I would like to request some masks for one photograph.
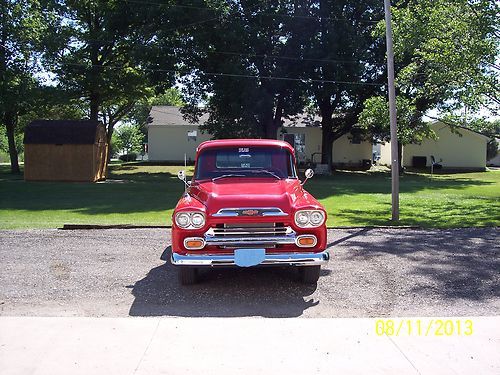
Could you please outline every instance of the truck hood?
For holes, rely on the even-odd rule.
[[[223,208],[241,208],[264,207],[277,207],[286,213],[290,213],[295,201],[301,197],[304,193],[299,181],[295,179],[280,180],[269,178],[227,178],[213,181],[196,182],[190,187],[189,194],[205,205],[209,215],[216,213]]]

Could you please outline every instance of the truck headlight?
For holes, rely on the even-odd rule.
[[[197,212],[180,212],[175,215],[175,222],[177,226],[183,229],[197,229],[203,227],[205,224],[205,217],[203,213]]]
[[[191,217],[191,222],[194,227],[198,228],[202,227],[205,223],[205,219],[203,215],[200,213],[194,213]]]
[[[321,226],[325,220],[325,214],[320,210],[300,210],[295,213],[295,224],[302,228],[313,228]]]
[[[310,215],[310,221],[313,225],[317,226],[322,224],[324,220],[324,216],[323,212],[319,211],[312,211]]]
[[[296,224],[299,226],[306,226],[310,219],[308,212],[309,211],[298,211],[295,217]]]

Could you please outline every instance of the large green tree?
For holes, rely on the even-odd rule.
[[[301,73],[303,68],[300,63],[301,49],[299,38],[301,23],[296,17],[304,12],[304,2],[285,0],[268,1],[256,0],[243,0],[229,3],[218,8],[219,18],[209,25],[203,24],[190,30],[194,41],[188,45],[183,56],[185,78],[183,82],[186,101],[185,113],[191,118],[196,118],[203,113],[209,113],[209,119],[203,128],[218,138],[233,137],[257,137],[276,138],[283,117],[295,114],[301,111],[306,99]],[[202,109],[200,103],[206,104]]]
[[[169,38],[158,41],[154,27],[163,22],[171,25],[176,24],[174,16],[169,13],[171,1],[159,6],[146,1],[98,0],[48,0],[48,14],[56,16],[59,21],[57,25],[52,31],[52,40],[47,45],[47,59],[51,71],[56,73],[57,86],[65,91],[69,98],[84,98],[88,104],[88,117],[93,120],[102,120],[106,126],[109,143],[115,125],[129,114],[137,102],[155,94],[156,90],[160,90],[171,85],[174,76],[172,68],[174,63],[173,46],[169,44]],[[163,54],[161,58],[158,54],[160,47]]]
[[[144,137],[139,128],[130,124],[122,125],[117,128],[113,135],[113,149],[117,151],[123,151],[127,154],[134,152],[139,152],[142,148]]]
[[[418,142],[424,137],[433,136],[422,118],[432,110],[438,109],[441,113],[436,119],[443,117],[450,113],[467,107],[470,112],[474,113],[486,107],[494,112],[498,111],[499,99],[499,81],[498,68],[495,63],[498,55],[498,40],[499,8],[497,2],[477,0],[412,0],[396,2],[394,9],[394,33],[396,60],[396,76],[398,103],[398,139],[401,149],[401,144]],[[382,140],[389,140],[388,106],[385,99],[379,96],[366,101],[362,119],[363,126]],[[374,33],[383,39],[385,31],[385,26],[382,22]],[[446,121],[453,126],[454,122]]]
[[[344,135],[357,130],[358,117],[363,108],[364,100],[380,93],[385,79],[384,58],[385,44],[372,34],[379,20],[383,18],[383,1],[374,0],[353,1],[349,0],[319,0],[311,2],[308,11],[308,17],[301,21],[307,24],[303,39],[305,62],[307,62],[304,79],[309,80],[308,91],[317,107],[322,119],[322,162],[331,166],[333,142]]]
[[[383,4],[379,1],[371,0],[357,1],[309,0],[289,1],[285,0],[265,2],[254,0],[234,2],[221,13],[221,21],[213,27],[213,32],[207,33],[206,29],[195,30],[193,34],[194,42],[192,50],[187,51],[186,65],[190,69],[184,83],[189,105],[186,112],[195,118],[205,111],[211,115],[204,128],[217,137],[251,136],[275,138],[283,118],[299,113],[312,104],[317,106],[323,119],[323,162],[331,164],[332,141],[353,130],[365,99],[380,92],[383,75],[384,54],[383,43],[372,34],[377,22],[383,17]],[[200,102],[207,104],[203,109],[198,106]]]
[[[43,21],[41,9],[39,2],[32,0],[0,0],[0,125],[4,127],[8,142],[8,149],[10,157],[11,169],[12,173],[19,173],[18,150],[19,145],[16,145],[16,134],[19,130],[20,116],[28,112],[33,108],[40,85],[40,67],[37,59],[39,56],[40,44],[47,29],[47,24]]]

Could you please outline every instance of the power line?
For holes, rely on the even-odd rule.
[[[264,58],[279,59],[297,61],[325,62],[338,63],[342,64],[347,63],[355,63],[357,64],[362,62],[359,60],[348,60],[326,59],[320,59],[308,58],[285,56],[279,56],[271,54],[258,54],[237,52],[227,51],[198,51],[200,52],[214,54],[219,54],[234,55],[243,56]]]
[[[262,15],[272,17],[307,19],[312,19],[320,21],[322,20],[337,21],[351,22],[355,21],[358,22],[375,24],[383,20],[355,19],[332,17],[313,16],[290,14],[271,13],[265,12],[260,12],[256,15]],[[216,9],[184,5],[170,4],[160,3],[151,1],[129,0],[122,0],[127,3],[132,3],[144,5],[165,6],[171,8],[179,7],[180,8],[189,8],[201,10],[212,11],[216,11]],[[262,4],[258,3],[246,9],[242,8],[242,11],[245,12],[252,10],[251,9],[261,5]]]
[[[189,5],[177,4],[173,4],[157,3],[148,1],[132,0],[123,0],[124,3],[129,3],[145,5],[153,5],[164,6],[167,8],[179,8],[194,9],[206,11],[218,11],[218,9],[212,8],[195,6]]]
[[[187,27],[195,26],[201,24],[217,20],[220,20],[221,16],[220,14],[219,16],[204,20],[191,23],[178,27],[172,28],[165,30],[166,32],[173,31],[177,31],[183,29]],[[248,8],[251,9],[256,7],[259,5],[258,3]],[[124,0],[127,1],[135,1],[133,0]],[[159,5],[163,5],[164,4],[160,4],[156,3],[157,4]],[[151,3],[151,4],[155,4],[155,3]]]
[[[285,77],[275,76],[261,76],[245,74],[228,73],[218,72],[200,72],[201,74],[209,76],[215,76],[253,79],[266,80],[293,81],[305,83],[309,82],[316,83],[334,84],[343,85],[352,85],[375,86],[384,86],[384,84],[369,82],[340,81],[334,80],[325,80],[302,78]],[[88,68],[96,67],[103,69],[124,69],[125,67],[106,65],[107,66],[99,65],[92,65],[72,63],[63,63],[64,65],[73,66],[78,66]],[[178,74],[182,74],[180,71],[171,69],[138,68],[146,71]]]
[[[199,50],[195,51],[208,54],[216,54],[227,55],[242,56],[260,58],[266,58],[278,60],[302,61],[319,62],[333,63],[344,64],[358,64],[363,63],[363,60],[348,60],[332,59],[310,58],[304,57],[282,56],[277,55],[273,54],[262,54],[248,53],[233,51],[225,51],[203,50]],[[101,39],[85,39],[85,43],[86,42],[113,43],[113,41]],[[142,44],[139,47],[144,48],[148,47]],[[133,48],[137,48],[138,46],[134,46]]]

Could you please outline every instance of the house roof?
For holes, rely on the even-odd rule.
[[[459,129],[460,129],[460,131],[464,130],[471,133],[472,134],[480,137],[489,141],[490,139],[490,137],[486,136],[486,135],[466,127],[460,126],[454,126]],[[430,125],[433,126],[443,128],[447,127],[451,129],[451,125],[448,124],[441,121],[435,121]]]
[[[301,113],[303,114],[299,114],[282,119],[283,127],[321,127],[321,117],[317,115],[312,115],[305,113]]]
[[[193,125],[198,126],[204,124],[208,119],[209,115],[205,114],[200,117],[199,121],[193,123],[186,120],[180,110],[180,107],[172,106],[153,106],[150,112],[151,121],[148,125],[173,125],[177,126],[186,125]],[[311,126],[316,127],[321,127],[321,117],[307,114],[300,114],[283,119],[283,127],[307,127]]]
[[[208,119],[208,113],[201,116],[198,122],[192,123],[185,119],[183,114],[180,112],[180,107],[172,106],[154,106],[151,108],[150,115],[151,121],[148,125],[196,125],[198,126],[204,124]]]
[[[104,125],[98,121],[82,120],[35,120],[26,127],[24,135],[24,144],[94,144],[96,140],[97,128]]]

